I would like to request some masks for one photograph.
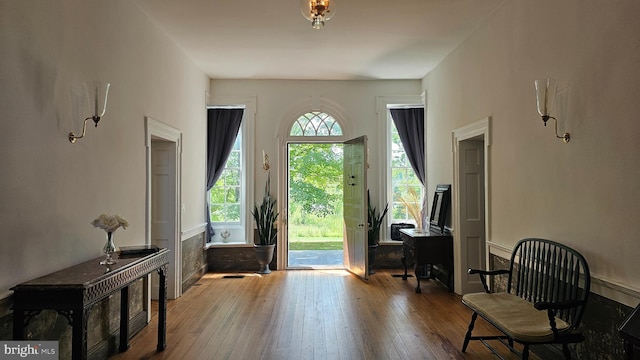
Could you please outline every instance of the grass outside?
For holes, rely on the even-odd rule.
[[[343,250],[343,238],[324,238],[302,237],[297,238],[293,238],[289,240],[289,250]]]

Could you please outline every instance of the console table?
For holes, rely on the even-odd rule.
[[[415,274],[417,281],[416,293],[421,293],[420,281],[421,275],[420,270],[427,265],[444,265],[447,269],[447,280],[445,285],[451,290],[453,290],[453,240],[452,235],[437,228],[433,227],[429,229],[419,231],[415,229],[399,229],[403,243],[403,254],[402,261],[404,268],[403,280],[407,280],[407,272],[408,264],[412,259],[415,264]],[[431,278],[433,278],[433,271],[431,271]]]
[[[114,265],[104,266],[99,263],[103,258],[98,258],[19,284],[12,289],[14,293],[13,320],[13,340],[25,340],[25,326],[31,319],[45,309],[51,309],[66,317],[72,328],[72,360],[87,359],[87,329],[89,312],[93,306],[117,291],[121,292],[120,335],[119,351],[126,351],[129,347],[129,285],[154,271],[159,272],[158,321],[158,338],[157,351],[163,351],[166,346],[166,328],[167,266],[169,261],[167,248],[152,253],[121,256]]]

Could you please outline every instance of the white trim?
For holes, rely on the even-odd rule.
[[[490,130],[490,117],[487,117],[452,131],[452,142],[451,147],[453,158],[453,196],[452,201],[453,209],[452,213],[453,221],[452,225],[454,230],[460,228],[460,197],[458,179],[458,168],[459,164],[458,151],[460,142],[466,140],[479,136],[483,136],[485,179],[484,177],[485,204],[484,208],[485,214],[485,268],[488,268],[489,262],[489,254],[487,242],[489,241],[491,232],[490,226],[491,222],[490,205],[490,184],[489,171],[490,167],[489,146],[491,145]],[[461,245],[460,234],[454,231],[452,233],[454,240],[454,276],[455,292],[459,294],[463,294],[462,284],[463,278],[466,274],[461,268]]]
[[[607,279],[599,275],[591,274],[591,291],[606,298],[631,307],[636,307],[640,302],[640,289],[635,289],[613,280]]]
[[[514,249],[498,243],[491,241],[486,241],[488,252],[491,254],[493,254],[505,259],[509,260]]]
[[[209,97],[209,99],[207,102],[207,107],[223,107],[230,108],[235,107],[244,106],[248,113],[252,115],[256,115],[256,110],[257,96],[226,96],[214,95]]]
[[[380,240],[379,245],[384,246],[402,246],[403,244],[403,242],[402,241],[392,240]]]
[[[252,248],[255,246],[253,245],[244,243],[237,242],[233,243],[209,243],[205,244],[204,249],[206,250],[212,248]]]
[[[425,94],[424,92],[420,95],[402,95],[380,96],[376,96],[376,112],[380,118],[381,113],[386,119],[386,115],[385,113],[389,106],[395,106],[399,107],[406,106],[425,106]]]
[[[473,123],[460,128],[456,129],[452,132],[452,152],[456,151],[456,146],[458,142],[475,137],[480,135],[484,135],[485,148],[491,145],[491,140],[489,128],[490,128],[490,117],[487,117]]]
[[[185,241],[206,231],[206,227],[207,223],[197,224],[196,226],[186,230],[182,231],[181,236],[182,241]]]
[[[611,300],[625,305],[631,307],[636,307],[640,302],[640,289],[633,288],[619,282],[600,275],[591,274],[591,292],[599,295]],[[509,261],[514,248],[499,243],[487,241],[489,253]]]
[[[288,200],[282,200],[277,202],[279,217],[277,224],[279,228],[276,242],[277,262],[276,266],[277,270],[286,270],[288,262]],[[277,199],[286,199],[288,192],[288,184],[284,184],[288,178],[287,169],[288,160],[287,151],[287,143],[282,136],[278,136],[276,140],[279,150],[276,157],[277,181]]]
[[[181,215],[180,211],[181,197],[181,179],[182,133],[180,130],[156,120],[148,116],[145,116],[145,135],[146,157],[147,168],[146,171],[147,180],[146,187],[146,213],[145,244],[151,244],[151,221],[152,217],[151,210],[152,202],[151,185],[152,178],[151,161],[151,148],[153,139],[163,139],[175,143],[176,155],[176,185],[176,207],[174,215],[175,219],[175,251],[171,254],[175,268],[174,271],[169,271],[169,276],[173,276],[174,287],[168,290],[170,298],[177,298],[181,296],[182,292],[182,259],[181,244],[182,240],[180,231],[181,227]],[[147,304],[150,305],[150,298]]]
[[[255,121],[257,98],[256,96],[222,96],[212,95],[207,102],[207,107],[225,107],[223,108],[242,107],[245,109],[242,122],[242,155],[244,162],[242,167],[243,173],[244,190],[240,198],[241,203],[246,204],[242,217],[240,226],[244,228],[244,237],[248,245],[253,239],[253,225],[251,213],[255,190],[252,185],[255,183],[254,169],[255,137]],[[222,228],[222,226],[214,226],[214,228]],[[226,226],[230,228],[236,226]]]
[[[147,116],[145,116],[146,133],[145,146],[150,149],[152,138],[161,138],[170,141],[176,142],[178,149],[178,154],[182,154],[181,143],[181,139],[182,135],[181,131]]]

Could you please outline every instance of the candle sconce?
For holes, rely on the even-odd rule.
[[[95,81],[90,89],[88,84],[84,84],[87,88],[87,96],[93,91],[94,109],[94,114],[84,120],[82,134],[78,137],[74,132],[70,132],[68,136],[69,141],[73,144],[79,139],[84,137],[86,132],[86,125],[88,120],[93,120],[96,128],[99,122],[104,115],[106,111],[106,107],[110,83],[100,82]]]
[[[556,94],[557,84],[555,80],[547,78],[542,80],[536,80],[535,83],[536,94],[537,110],[543,121],[546,127],[548,119],[553,119],[555,122],[555,133],[557,138],[562,140],[567,144],[570,140],[570,134],[565,132],[562,136],[558,134],[558,122],[556,118],[549,115],[554,106]]]

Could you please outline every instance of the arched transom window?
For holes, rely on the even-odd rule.
[[[298,118],[291,128],[289,136],[342,136],[343,134],[339,123],[331,116],[322,112],[308,112]]]

